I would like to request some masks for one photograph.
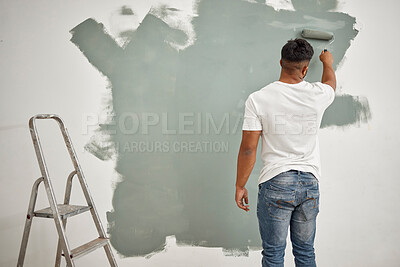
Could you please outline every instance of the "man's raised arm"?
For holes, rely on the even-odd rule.
[[[336,76],[333,67],[333,58],[332,54],[328,51],[323,51],[319,57],[321,62],[323,63],[323,72],[321,80],[322,83],[330,85],[334,90],[335,92],[336,88]]]

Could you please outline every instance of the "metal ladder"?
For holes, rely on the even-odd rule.
[[[25,225],[17,266],[22,267],[24,262],[25,255],[32,221],[34,217],[41,217],[54,219],[58,234],[58,246],[56,255],[55,266],[60,266],[61,260],[61,256],[65,257],[67,266],[71,267],[75,266],[74,260],[98,248],[103,247],[111,266],[118,267],[113,254],[109,241],[103,228],[88,188],[87,184],[80,166],[70,138],[62,120],[58,115],[52,114],[40,114],[30,118],[29,122],[29,126],[32,139],[42,176],[35,181],[32,190]],[[68,176],[63,204],[57,204],[55,196],[48,172],[41,146],[35,122],[38,119],[53,119],[57,121],[74,167],[74,169]],[[84,212],[90,211],[99,236],[99,237],[72,250],[68,243],[65,231],[67,222],[67,218]],[[88,206],[69,205],[72,186],[72,181],[75,176],[77,176]],[[35,207],[39,186],[43,181],[44,183],[50,207],[34,211]]]

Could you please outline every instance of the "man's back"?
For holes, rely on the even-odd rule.
[[[321,175],[320,167],[318,137],[317,135],[323,113],[327,107],[331,104],[334,98],[334,91],[330,86],[319,82],[315,83],[309,83],[305,81],[294,84],[290,84],[277,81],[251,94],[246,102],[243,130],[262,130],[262,150],[261,155],[264,165],[259,179],[259,183],[264,182],[282,172],[294,169],[313,173],[315,177],[319,179]]]
[[[262,243],[262,267],[270,266],[283,267],[286,242],[289,226],[293,252],[296,266],[316,267],[314,247],[314,242],[316,230],[316,219],[319,212],[319,195],[320,160],[318,140],[318,132],[324,111],[333,102],[336,85],[336,78],[333,67],[333,58],[331,53],[325,49],[319,56],[323,66],[323,72],[321,82],[311,83],[304,81],[310,61],[314,53],[312,46],[305,39],[295,39],[287,42],[282,48],[280,64],[282,68],[279,80],[250,95],[246,102],[241,145],[238,157],[235,199],[237,206],[245,211],[249,211],[248,191],[245,187],[255,163],[259,139],[262,135],[262,149],[261,154],[264,166],[260,176],[258,186],[257,215]]]

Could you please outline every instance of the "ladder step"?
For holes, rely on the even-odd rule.
[[[65,205],[67,204],[57,204],[58,210],[62,219],[64,219],[84,212],[90,210],[90,206],[67,205]],[[53,214],[52,209],[49,207],[34,212],[34,216],[39,217],[49,218],[53,218]]]
[[[108,238],[103,238],[99,237],[91,241],[76,248],[71,250],[71,258],[73,258],[75,259],[82,256],[87,254],[97,249],[97,248],[104,247],[108,242]],[[61,256],[65,256],[63,252]]]

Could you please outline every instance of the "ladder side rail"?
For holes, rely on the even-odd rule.
[[[36,119],[52,119],[58,115],[48,114],[44,114],[42,115],[37,115],[30,118],[29,123],[30,132],[41,172],[44,178],[44,182],[46,191],[48,198],[49,203],[53,213],[53,217],[55,222],[57,231],[60,239],[62,238],[61,246],[66,256],[67,265],[71,267],[75,266],[71,258],[70,253],[70,249],[65,233],[62,223],[61,217],[60,217],[54,192],[51,182],[49,178],[48,172],[43,153],[36,125]]]
[[[104,250],[106,253],[106,255],[111,267],[118,267],[118,266],[113,253],[112,250],[109,240],[108,240],[107,244],[104,246]]]

